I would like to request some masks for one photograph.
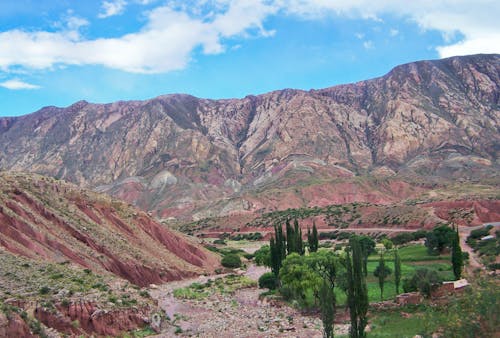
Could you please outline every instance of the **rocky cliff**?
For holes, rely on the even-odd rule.
[[[422,61],[399,66],[381,78],[319,90],[305,91],[287,89],[241,99],[217,100],[200,99],[187,95],[167,95],[144,101],[131,101],[100,105],[81,101],[67,108],[46,107],[35,113],[21,117],[0,119],[0,166],[5,169],[31,171],[63,179],[108,193],[135,204],[161,218],[195,219],[214,216],[355,201],[385,203],[412,197],[431,186],[457,180],[477,182],[486,179],[498,185],[500,138],[500,55],[475,55],[431,61]],[[363,177],[381,178],[382,184],[369,180]]]

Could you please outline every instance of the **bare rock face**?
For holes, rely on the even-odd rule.
[[[200,245],[185,236],[168,229],[144,213],[125,203],[76,187],[75,185],[37,175],[3,172],[0,177],[0,247],[15,254],[34,259],[42,258],[49,262],[72,262],[82,267],[99,272],[107,271],[126,279],[135,284],[141,286],[179,279],[213,271],[219,265],[218,258]]]
[[[219,100],[200,99],[186,95],[168,95],[145,101],[118,102],[102,105],[79,102],[67,108],[48,107],[27,116],[0,119],[0,168],[35,172],[63,179],[113,195],[135,204],[161,218],[192,218],[233,212],[256,212],[270,192],[290,196],[284,203],[298,203],[303,206],[335,200],[323,187],[336,184],[333,180],[364,176],[382,177],[396,185],[461,180],[498,179],[500,140],[500,55],[476,55],[438,60],[417,62],[399,66],[383,77],[358,83],[311,91],[283,90],[241,99]],[[360,190],[345,200],[367,202],[398,200],[405,197],[376,184],[356,182]],[[255,200],[252,205],[242,211],[241,203],[232,203],[230,199]],[[287,208],[279,202],[275,208]]]
[[[124,332],[131,331],[149,325],[151,310],[148,308],[131,308],[108,310],[101,310],[96,303],[86,302],[73,303],[67,306],[57,305],[55,309],[49,309],[42,307],[35,308],[35,317],[41,322],[47,326],[55,329],[61,333],[73,335],[90,334],[96,334],[100,336],[118,336]]]

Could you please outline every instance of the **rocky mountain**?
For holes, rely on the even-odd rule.
[[[210,272],[219,265],[218,258],[213,254],[182,234],[173,232],[155,221],[145,213],[123,202],[87,190],[83,190],[71,184],[38,175],[4,172],[0,172],[0,251],[5,251],[33,260],[61,264],[74,264],[82,269],[85,268],[98,274],[114,275],[125,279],[139,286],[146,286],[152,283],[175,280]]]
[[[184,95],[167,95],[144,101],[124,101],[108,104],[93,104],[82,101],[65,108],[47,107],[30,115],[0,119],[0,167],[11,170],[30,171],[63,179],[116,196],[151,212],[159,218],[194,219],[221,215],[262,213],[273,210],[353,202],[390,203],[418,196],[432,188],[457,181],[498,185],[500,138],[500,55],[474,55],[431,61],[422,61],[399,66],[380,78],[318,90],[306,91],[287,89],[241,99],[211,100]]]

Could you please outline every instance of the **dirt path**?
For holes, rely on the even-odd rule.
[[[463,251],[469,253],[469,264],[465,268],[467,274],[472,275],[474,270],[480,269],[484,270],[484,266],[480,263],[478,255],[474,252],[472,248],[466,243],[466,240],[472,230],[478,229],[483,227],[485,225],[480,225],[482,226],[473,227],[459,226],[460,244]]]

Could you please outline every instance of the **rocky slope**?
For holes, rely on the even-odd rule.
[[[65,264],[69,262],[98,273],[113,274],[140,286],[183,278],[209,272],[218,266],[218,260],[214,255],[183,235],[179,234],[167,229],[142,212],[127,204],[86,190],[82,190],[74,185],[41,176],[16,173],[0,172],[0,248],[9,252],[35,260],[41,259],[48,262]]]
[[[118,102],[104,105],[79,102],[67,108],[48,107],[27,116],[0,119],[0,168],[35,172],[63,179],[113,195],[135,204],[161,218],[199,219],[213,216],[264,212],[285,208],[356,202],[390,203],[417,196],[430,189],[456,180],[484,182],[493,187],[498,185],[500,138],[500,55],[476,55],[432,61],[422,61],[396,67],[385,76],[371,80],[319,90],[305,91],[288,89],[240,99],[220,100],[199,99],[188,95],[168,95],[145,101]]]

